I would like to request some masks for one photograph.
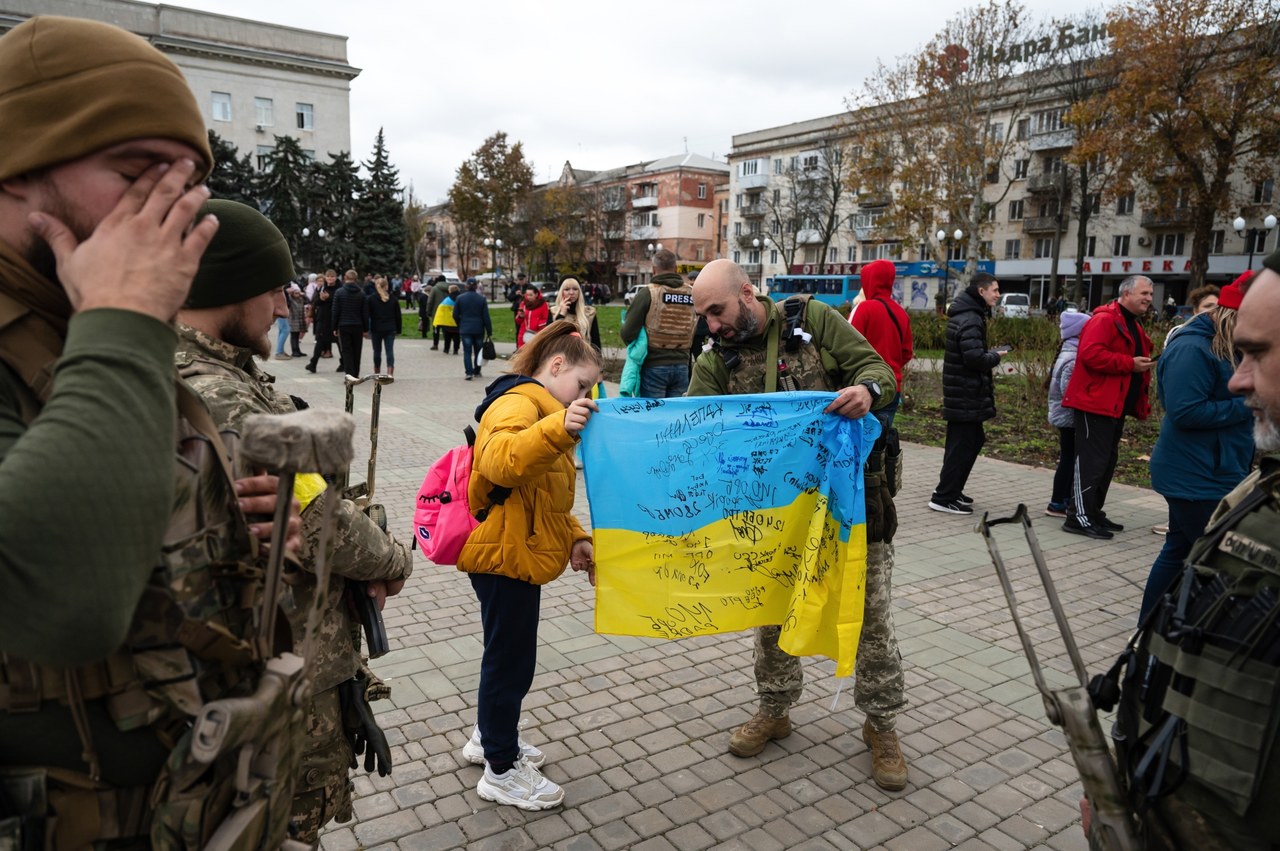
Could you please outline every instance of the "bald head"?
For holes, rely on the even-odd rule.
[[[710,263],[700,271],[692,287],[695,311],[706,319],[710,333],[726,340],[741,340],[755,336],[764,327],[766,317],[764,309],[755,297],[755,292],[748,277],[741,267],[727,259],[718,259]]]

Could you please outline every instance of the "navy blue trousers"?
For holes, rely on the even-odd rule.
[[[1169,529],[1162,549],[1151,568],[1144,593],[1139,616],[1140,624],[1180,572],[1194,542],[1203,534],[1219,500],[1187,500],[1165,497],[1169,510]]]
[[[505,766],[519,759],[518,726],[522,702],[532,684],[535,669],[541,586],[499,575],[470,573],[469,577],[480,604],[484,643],[479,686],[477,719],[486,760],[491,765]]]

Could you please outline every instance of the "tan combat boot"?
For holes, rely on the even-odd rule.
[[[774,717],[759,711],[750,720],[733,732],[729,744],[729,753],[741,757],[749,757],[761,753],[769,741],[784,738],[791,734],[791,725],[788,716]]]
[[[908,769],[905,759],[900,749],[898,739],[895,731],[878,732],[871,727],[869,718],[863,725],[863,739],[872,753],[872,776],[875,783],[885,790],[895,791],[903,789],[907,784]]]

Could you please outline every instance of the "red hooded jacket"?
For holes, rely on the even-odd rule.
[[[1113,301],[1096,309],[1081,333],[1076,364],[1062,401],[1063,406],[1099,415],[1115,418],[1123,417],[1126,397],[1132,380],[1138,376],[1142,382],[1142,390],[1138,397],[1136,415],[1139,420],[1148,419],[1151,410],[1149,393],[1152,372],[1133,373],[1135,343],[1130,334],[1119,304]],[[1139,322],[1138,327],[1142,357],[1150,357],[1152,342]]]
[[[893,371],[897,382],[897,391],[901,391],[903,367],[914,358],[912,330],[908,313],[893,299],[892,289],[895,278],[895,268],[891,261],[882,259],[866,264],[861,271],[861,284],[865,299],[850,315],[850,324],[862,334]]]

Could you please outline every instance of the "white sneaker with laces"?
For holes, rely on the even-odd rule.
[[[468,742],[464,746],[462,752],[464,759],[476,765],[481,765],[485,763],[484,753],[479,731],[476,725]],[[519,737],[520,757],[536,768],[542,766],[545,761],[545,754],[539,749]]]
[[[521,757],[510,770],[500,775],[495,775],[487,764],[477,787],[477,793],[482,799],[533,811],[549,809],[561,805],[564,799],[564,792],[562,788],[542,775],[537,768]]]

